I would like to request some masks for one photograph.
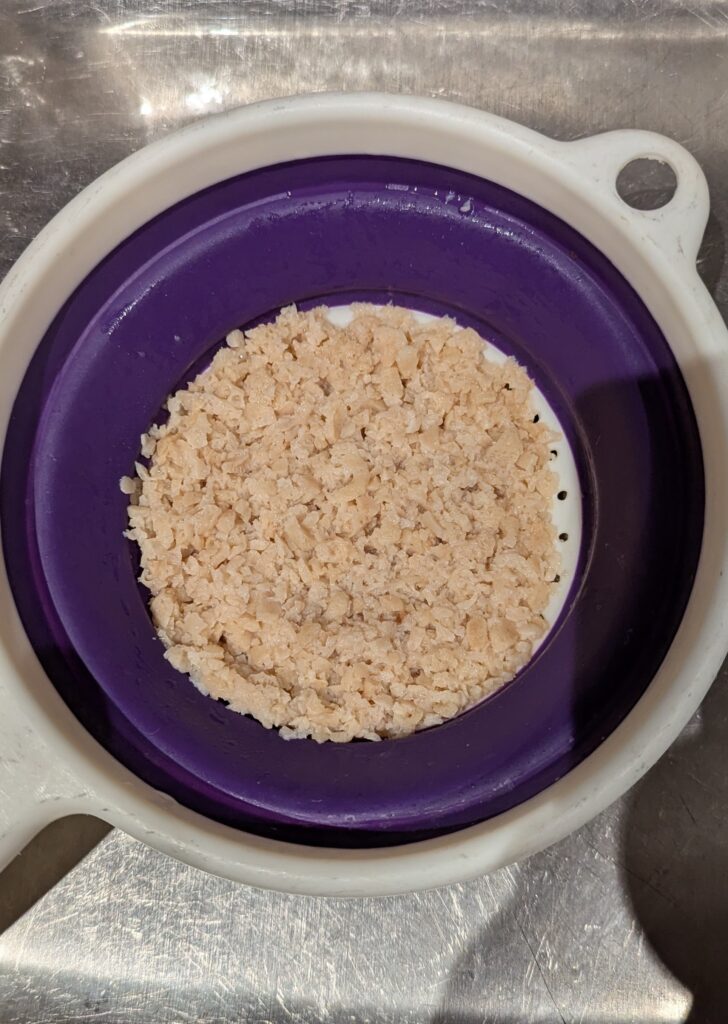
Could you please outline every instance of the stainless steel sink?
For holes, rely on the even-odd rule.
[[[724,670],[700,712],[671,751],[632,793],[570,839],[524,863],[470,884],[426,894],[380,900],[328,901],[261,893],[189,869],[92,820],[76,818],[49,827],[0,878],[0,1021],[4,1024],[219,1022],[445,1022],[512,1024],[603,1024],[728,1021],[728,768],[728,675]],[[664,132],[689,147],[705,167],[712,190],[713,212],[701,258],[701,272],[725,314],[728,307],[728,275],[724,270],[724,229],[728,219],[728,0],[509,0],[347,0],[253,0],[249,2],[108,0],[4,0],[0,5],[0,272],[4,272],[49,217],[96,175],[141,145],[205,113],[271,96],[327,89],[381,89],[447,97],[488,109],[564,139],[630,125]],[[64,873],[98,841],[78,867]]]

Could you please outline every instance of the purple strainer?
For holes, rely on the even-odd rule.
[[[702,457],[694,416],[680,372],[663,335],[629,284],[591,244],[555,216],[503,187],[453,169],[409,160],[355,156],[317,158],[270,167],[224,181],[169,208],[122,243],[88,275],[55,319],[37,351],[16,400],[4,454],[0,495],[4,542],[10,580],[27,633],[52,682],[84,726],[135,775],[207,817],[247,830],[307,844],[370,846],[407,842],[485,820],[543,790],[591,753],[631,710],[656,672],[678,627],[695,575],[703,525]],[[117,482],[132,469],[141,434],[157,419],[165,398],[200,367],[230,329],[272,317],[282,305],[341,304],[357,298],[455,316],[523,363],[559,417],[576,458],[583,499],[582,547],[574,584],[561,616],[532,662],[501,692],[453,721],[402,740],[341,745],[288,741],[205,697],[164,661],[136,575],[135,551],[123,537],[126,501]]]

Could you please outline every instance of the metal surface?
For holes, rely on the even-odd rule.
[[[728,673],[723,672],[698,716],[671,751],[632,793],[581,832],[528,862],[472,884],[428,894],[378,901],[323,901],[258,893],[188,869],[115,832],[0,938],[0,1021],[31,1022],[325,1021],[601,1024],[727,1021],[728,865]],[[688,146],[704,165],[712,188],[713,214],[700,266],[724,313],[728,312],[728,274],[723,272],[723,233],[728,220],[728,187],[724,175],[728,126],[728,0],[695,0],[691,3],[582,0],[348,2],[259,0],[251,3],[43,0],[2,0],[0,4],[0,272],[5,270],[43,223],[90,179],[138,146],[202,114],[256,99],[299,91],[376,88],[448,97],[490,109],[562,138],[630,125],[662,131]],[[81,851],[94,834],[77,822],[47,831],[0,879],[1,918],[8,920],[66,864],[76,833]]]

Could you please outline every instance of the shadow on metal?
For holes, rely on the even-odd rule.
[[[34,838],[0,875],[0,933],[11,925],[85,857],[110,830],[108,824],[90,816],[76,815],[52,823]]]

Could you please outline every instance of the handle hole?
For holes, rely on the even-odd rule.
[[[677,176],[671,165],[661,159],[644,157],[635,159],[626,164],[619,173],[616,183],[617,192],[622,200],[633,209],[645,211],[656,210],[666,206],[673,198],[677,189]]]

